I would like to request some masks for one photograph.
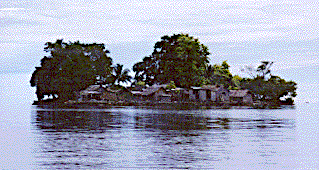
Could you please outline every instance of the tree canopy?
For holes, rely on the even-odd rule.
[[[120,84],[122,81],[122,83],[126,83],[131,82],[132,77],[129,74],[130,70],[128,69],[123,69],[123,65],[119,64],[117,64],[117,65],[113,67],[113,69],[114,75],[113,73],[114,79],[114,83]]]
[[[55,43],[47,42],[44,50],[50,54],[49,56],[45,56],[41,61],[41,67],[36,67],[36,69],[33,73],[30,82],[32,87],[36,86],[36,93],[39,101],[43,99],[45,95],[56,97],[63,99],[71,99],[74,97],[74,93],[86,88],[90,85],[97,83],[105,83],[103,84],[111,83],[112,79],[111,71],[112,59],[106,55],[110,52],[105,49],[104,44],[83,44],[78,41],[76,42],[63,42],[63,40],[57,40]]]
[[[210,65],[206,68],[205,75],[206,80],[205,84],[210,84],[221,85],[227,88],[232,88],[239,87],[239,84],[235,82],[236,80],[237,79],[233,79],[233,77],[229,69],[230,67],[227,61],[223,61],[221,65],[218,64]]]
[[[271,74],[270,68],[273,63],[274,62],[262,61],[262,64],[255,69],[249,69],[248,72],[251,77],[252,78],[245,78],[241,80],[240,86],[243,88],[248,89],[255,95],[256,99],[261,100],[266,100],[271,101],[274,103],[278,103],[282,100],[285,101],[285,100],[294,102],[293,101],[292,97],[296,97],[297,93],[296,92],[297,87],[297,83],[296,83],[292,81],[287,81],[278,76],[275,76]]]
[[[143,88],[147,85],[160,84],[169,84],[167,88],[200,86],[208,84],[215,85],[221,85],[229,89],[249,89],[257,100],[270,100],[277,103],[281,100],[285,100],[291,102],[296,95],[297,84],[292,81],[287,81],[272,74],[270,69],[274,62],[262,61],[260,66],[256,68],[248,67],[243,70],[251,77],[247,78],[243,78],[237,75],[233,76],[229,70],[230,66],[225,60],[220,64],[210,65],[208,59],[209,52],[207,47],[194,38],[186,34],[175,34],[171,36],[163,36],[160,41],[156,42],[154,46],[154,50],[152,54],[143,58],[143,60],[134,64],[133,69],[135,75],[133,85],[138,89]],[[119,64],[112,67],[112,59],[106,55],[110,52],[103,45],[95,43],[89,44],[80,43],[79,41],[73,42],[63,42],[63,40],[58,40],[55,42],[47,42],[44,49],[49,55],[42,58],[40,67],[36,67],[32,75],[30,82],[31,86],[36,88],[36,93],[39,101],[44,99],[45,95],[64,100],[75,99],[76,93],[84,89],[93,84],[108,85],[112,85],[130,82],[132,78],[129,74],[129,69],[123,69],[123,65]]]
[[[161,41],[155,43],[154,50],[152,55],[145,57],[142,62],[138,62],[133,66],[133,70],[136,74],[135,75],[135,81],[144,81],[146,84],[151,85],[155,83],[162,84],[168,83],[173,80],[177,86],[182,87],[189,87],[195,85],[200,85],[204,80],[203,76],[208,62],[208,54],[209,56],[208,48],[202,44],[196,39],[192,37],[187,34],[175,34],[172,36],[165,36],[161,37]]]

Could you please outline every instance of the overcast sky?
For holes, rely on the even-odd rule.
[[[127,68],[131,69],[134,63],[138,62],[145,56],[151,54],[154,44],[164,35],[169,35],[181,33],[187,33],[199,39],[199,41],[208,47],[211,53],[210,58],[212,64],[219,63],[226,60],[230,63],[232,74],[240,74],[240,68],[245,65],[255,65],[264,60],[274,61],[273,71],[279,75],[290,80],[295,80],[302,88],[318,86],[319,61],[318,57],[319,27],[319,3],[312,0],[303,1],[291,0],[284,1],[276,0],[272,1],[260,0],[212,0],[208,1],[200,0],[190,0],[186,2],[182,0],[168,1],[129,1],[121,0],[111,1],[67,0],[63,1],[45,0],[30,1],[26,0],[0,0],[0,73],[26,73],[31,74],[45,53],[43,51],[44,43],[62,38],[66,41],[73,41],[78,40],[85,43],[97,42],[106,44],[114,63],[121,63]]]

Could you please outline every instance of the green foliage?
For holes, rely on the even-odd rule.
[[[229,70],[230,67],[227,61],[222,61],[224,62],[220,65],[216,64],[212,66],[210,64],[207,68],[205,72],[206,82],[207,84],[211,84],[222,85],[227,88],[234,87],[239,87],[239,85],[234,83],[233,81],[233,77]]]
[[[275,62],[265,61],[260,62],[262,63],[261,65],[256,68],[258,69],[256,69],[251,66],[247,66],[243,69],[241,70],[246,73],[253,79],[259,77],[266,80],[267,79],[271,77],[271,72],[270,68],[273,64]]]
[[[138,86],[145,86],[146,85],[145,82],[141,81],[139,81],[135,84]]]
[[[243,78],[237,75],[236,75],[234,76],[233,76],[232,80],[231,80],[233,84],[234,85],[232,89],[235,90],[239,89],[240,88],[240,84]]]
[[[256,71],[257,71],[258,75],[259,76],[263,79],[266,79],[266,76],[269,75],[271,76],[271,72],[270,67],[272,66],[273,62],[266,61],[262,61],[262,64],[258,67]]]
[[[175,89],[176,87],[175,83],[173,82],[175,81],[170,81],[170,82],[166,87],[166,89]]]
[[[77,92],[88,87],[89,85],[97,83],[111,83],[110,80],[112,68],[111,69],[112,59],[106,55],[110,52],[104,48],[104,44],[82,44],[78,42],[72,42],[66,43],[61,40],[57,40],[55,43],[47,42],[44,50],[50,54],[50,56],[44,57],[41,61],[41,67],[36,67],[36,69],[33,73],[30,82],[32,87],[37,87],[36,93],[39,100],[43,100],[44,95],[58,96],[59,99],[67,100],[75,97],[75,92]]]
[[[157,61],[156,61],[157,59],[152,56],[148,56],[150,57],[145,57],[142,62],[140,62],[136,63],[133,67],[133,71],[135,72],[135,76],[134,78],[136,82],[142,81],[146,83],[148,85],[152,85],[155,83],[158,69]]]
[[[177,86],[182,87],[188,87],[196,85],[200,85],[204,79],[203,75],[208,61],[208,54],[209,56],[208,48],[202,44],[197,40],[187,34],[175,34],[172,36],[163,36],[160,41],[155,44],[154,48],[154,52],[149,56],[144,58],[142,62],[136,63],[133,67],[133,71],[136,72],[135,77],[135,81],[145,81],[149,85],[156,83],[162,84],[169,83],[170,80],[174,81]]]
[[[257,72],[258,73],[256,77],[251,79],[250,78],[241,80],[241,87],[244,88],[248,89],[254,94],[255,94],[256,99],[272,101],[274,103],[279,103],[281,98],[285,98],[284,99],[296,97],[296,93],[297,85],[295,82],[291,81],[287,81],[283,79],[278,76],[274,76],[272,75],[271,74],[270,69],[269,69],[272,64],[272,62],[262,62],[262,65],[258,67]],[[266,75],[271,75],[268,79],[268,76]]]
[[[146,83],[142,81],[138,81],[137,83],[136,81],[132,83],[131,86],[134,91],[141,91],[141,90],[146,88]]]
[[[128,69],[124,69],[123,71],[123,65],[119,64],[117,64],[113,69],[114,74],[113,75],[114,79],[114,83],[117,83],[119,85],[122,81],[122,83],[126,83],[131,82],[132,77],[129,74],[130,71]]]

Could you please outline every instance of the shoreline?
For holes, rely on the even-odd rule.
[[[82,108],[93,107],[97,109],[100,109],[119,106],[127,106],[144,107],[148,107],[161,108],[161,107],[181,109],[197,109],[201,108],[214,109],[280,109],[284,106],[295,106],[293,105],[288,105],[284,104],[278,105],[262,104],[258,103],[250,104],[226,103],[204,102],[152,102],[148,101],[140,102],[108,101],[87,101],[83,102],[75,101],[69,101],[65,102],[57,101],[34,101],[33,105],[41,107],[64,108]]]

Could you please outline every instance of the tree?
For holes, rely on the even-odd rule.
[[[262,61],[262,64],[256,68],[258,69],[256,70],[259,75],[257,75],[263,79],[267,79],[266,76],[269,75],[271,76],[271,72],[270,67],[272,66],[273,62],[266,61]]]
[[[172,36],[165,36],[161,37],[161,41],[155,43],[153,54],[149,56],[144,58],[142,62],[136,63],[133,67],[133,71],[136,72],[135,77],[135,81],[143,81],[150,85],[156,83],[163,84],[168,83],[173,80],[177,86],[184,87],[189,87],[195,85],[201,85],[205,79],[204,75],[205,69],[207,66],[209,53],[208,48],[199,42],[198,39],[195,39],[187,34],[175,34]]]
[[[45,56],[41,61],[41,67],[36,67],[36,69],[33,73],[30,82],[32,87],[36,87],[36,93],[39,101],[43,99],[45,95],[56,97],[62,100],[74,99],[74,93],[86,88],[90,85],[103,82],[101,83],[108,84],[108,80],[111,76],[111,71],[112,59],[107,56],[108,50],[106,50],[104,44],[83,44],[78,41],[66,43],[61,40],[57,40],[55,43],[47,42],[44,50],[50,54],[49,56]]]
[[[233,77],[229,69],[230,67],[227,61],[222,61],[224,62],[220,65],[216,64],[212,65],[214,66],[210,65],[208,66],[205,72],[206,84],[213,84],[225,86],[226,88],[229,87],[237,87],[238,85],[233,81]]]
[[[270,78],[271,74],[271,72],[270,68],[273,64],[275,62],[265,61],[260,62],[263,63],[256,68],[258,69],[256,69],[251,66],[247,66],[243,69],[242,70],[242,71],[247,73],[251,78],[255,78],[259,77],[263,79],[267,79]]]
[[[296,94],[297,85],[295,82],[291,81],[287,81],[283,79],[278,76],[275,76],[271,74],[270,68],[273,63],[274,62],[269,62],[263,61],[261,65],[253,72],[248,73],[254,78],[245,78],[241,80],[241,87],[245,88],[250,90],[258,100],[265,100],[273,102],[271,103],[279,104],[281,100],[288,100],[293,101],[293,97],[296,97],[297,93]]]
[[[233,76],[232,80],[231,80],[233,84],[233,87],[232,85],[231,89],[236,90],[240,89],[240,87],[241,89],[240,84],[243,78],[237,75],[236,75],[234,76]]]
[[[158,66],[156,60],[153,56],[147,56],[149,57],[144,57],[143,61],[141,62],[136,63],[133,67],[133,71],[135,72],[135,76],[134,78],[136,82],[140,82],[140,81],[144,82],[148,85],[152,85],[155,83],[157,74]]]
[[[166,89],[170,89],[169,90],[177,88],[176,87],[176,86],[174,82],[175,81],[170,81],[170,82],[166,87]]]
[[[123,65],[119,64],[117,64],[113,69],[115,82],[113,82],[118,84],[118,86],[121,82],[124,83],[131,82],[132,77],[129,74],[130,71],[128,69],[124,69],[123,71]]]

